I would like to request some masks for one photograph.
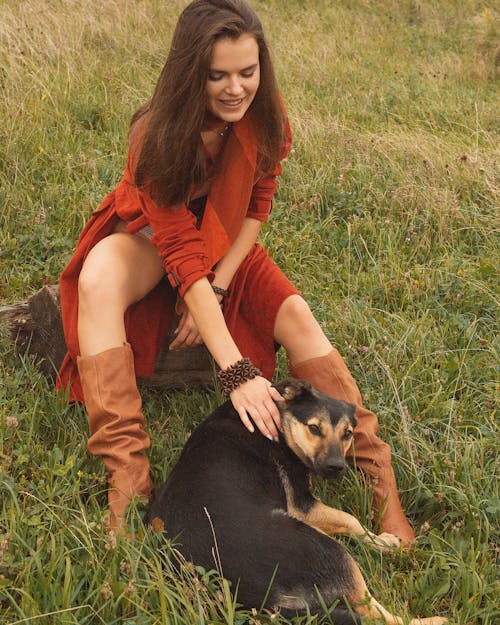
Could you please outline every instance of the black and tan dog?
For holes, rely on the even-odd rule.
[[[338,601],[346,603],[360,616],[384,618],[388,624],[403,624],[402,619],[389,613],[369,593],[359,568],[345,549],[328,534],[343,533],[365,539],[380,547],[397,544],[397,539],[389,535],[376,536],[365,529],[353,516],[325,505],[313,497],[310,491],[310,472],[326,477],[338,477],[345,468],[345,454],[351,443],[355,425],[354,406],[319,393],[305,381],[289,380],[276,385],[285,400],[279,405],[283,429],[280,443],[274,443],[257,433],[251,434],[245,429],[230,402],[226,402],[194,430],[167,481],[158,491],[148,517],[154,526],[162,521],[166,536],[174,541],[185,558],[208,569],[220,567],[222,574],[238,588],[237,600],[246,607],[261,607],[262,603],[290,615],[299,612],[322,613],[322,604],[331,605]],[[338,606],[330,615],[337,625],[359,623],[359,617]],[[439,625],[447,620],[436,617],[410,621],[414,625]]]

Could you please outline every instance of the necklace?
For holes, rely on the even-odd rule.
[[[223,137],[229,132],[232,126],[232,123],[228,123],[221,129],[209,129],[213,132],[214,132],[220,136]]]

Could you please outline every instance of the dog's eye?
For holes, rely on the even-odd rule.
[[[309,424],[308,426],[309,430],[312,434],[316,436],[320,436],[321,435],[321,431],[319,427],[315,424]]]
[[[346,430],[343,436],[344,441],[345,440],[348,440],[352,438],[353,434],[354,433],[350,430]]]

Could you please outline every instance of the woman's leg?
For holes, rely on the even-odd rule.
[[[149,499],[151,492],[151,482],[149,476],[149,461],[143,453],[151,444],[145,431],[140,396],[137,387],[132,352],[125,333],[124,316],[128,307],[145,296],[164,276],[161,262],[150,242],[142,236],[125,233],[115,233],[101,240],[88,254],[79,277],[78,333],[81,355],[77,361],[91,433],[88,445],[89,452],[102,457],[108,473],[109,488],[108,497],[112,528],[117,529],[125,517],[127,504],[136,495]]]
[[[401,507],[391,462],[391,452],[389,446],[377,437],[378,421],[376,415],[363,407],[360,393],[344,361],[336,349],[332,347],[311,312],[306,302],[297,294],[285,299],[278,312],[275,322],[275,340],[285,348],[288,354],[291,372],[294,377],[306,379],[319,390],[335,398],[349,401],[357,406],[356,414],[358,422],[355,432],[354,450],[356,465],[372,478],[373,490],[373,507],[378,514],[381,531],[396,535],[407,545],[414,540],[414,533],[407,520]]]
[[[79,277],[78,334],[81,356],[92,355],[113,347],[121,346],[126,341],[124,319],[125,312],[130,305],[140,300],[156,286],[164,275],[163,267],[154,247],[148,239],[141,235],[131,235],[125,232],[117,232],[106,237],[94,246],[85,260]]]

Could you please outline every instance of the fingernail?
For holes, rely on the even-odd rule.
[[[269,440],[273,441],[273,437],[269,434],[266,435],[266,436]]]
[[[277,436],[273,438],[274,442],[278,443],[279,441],[279,437]]]

